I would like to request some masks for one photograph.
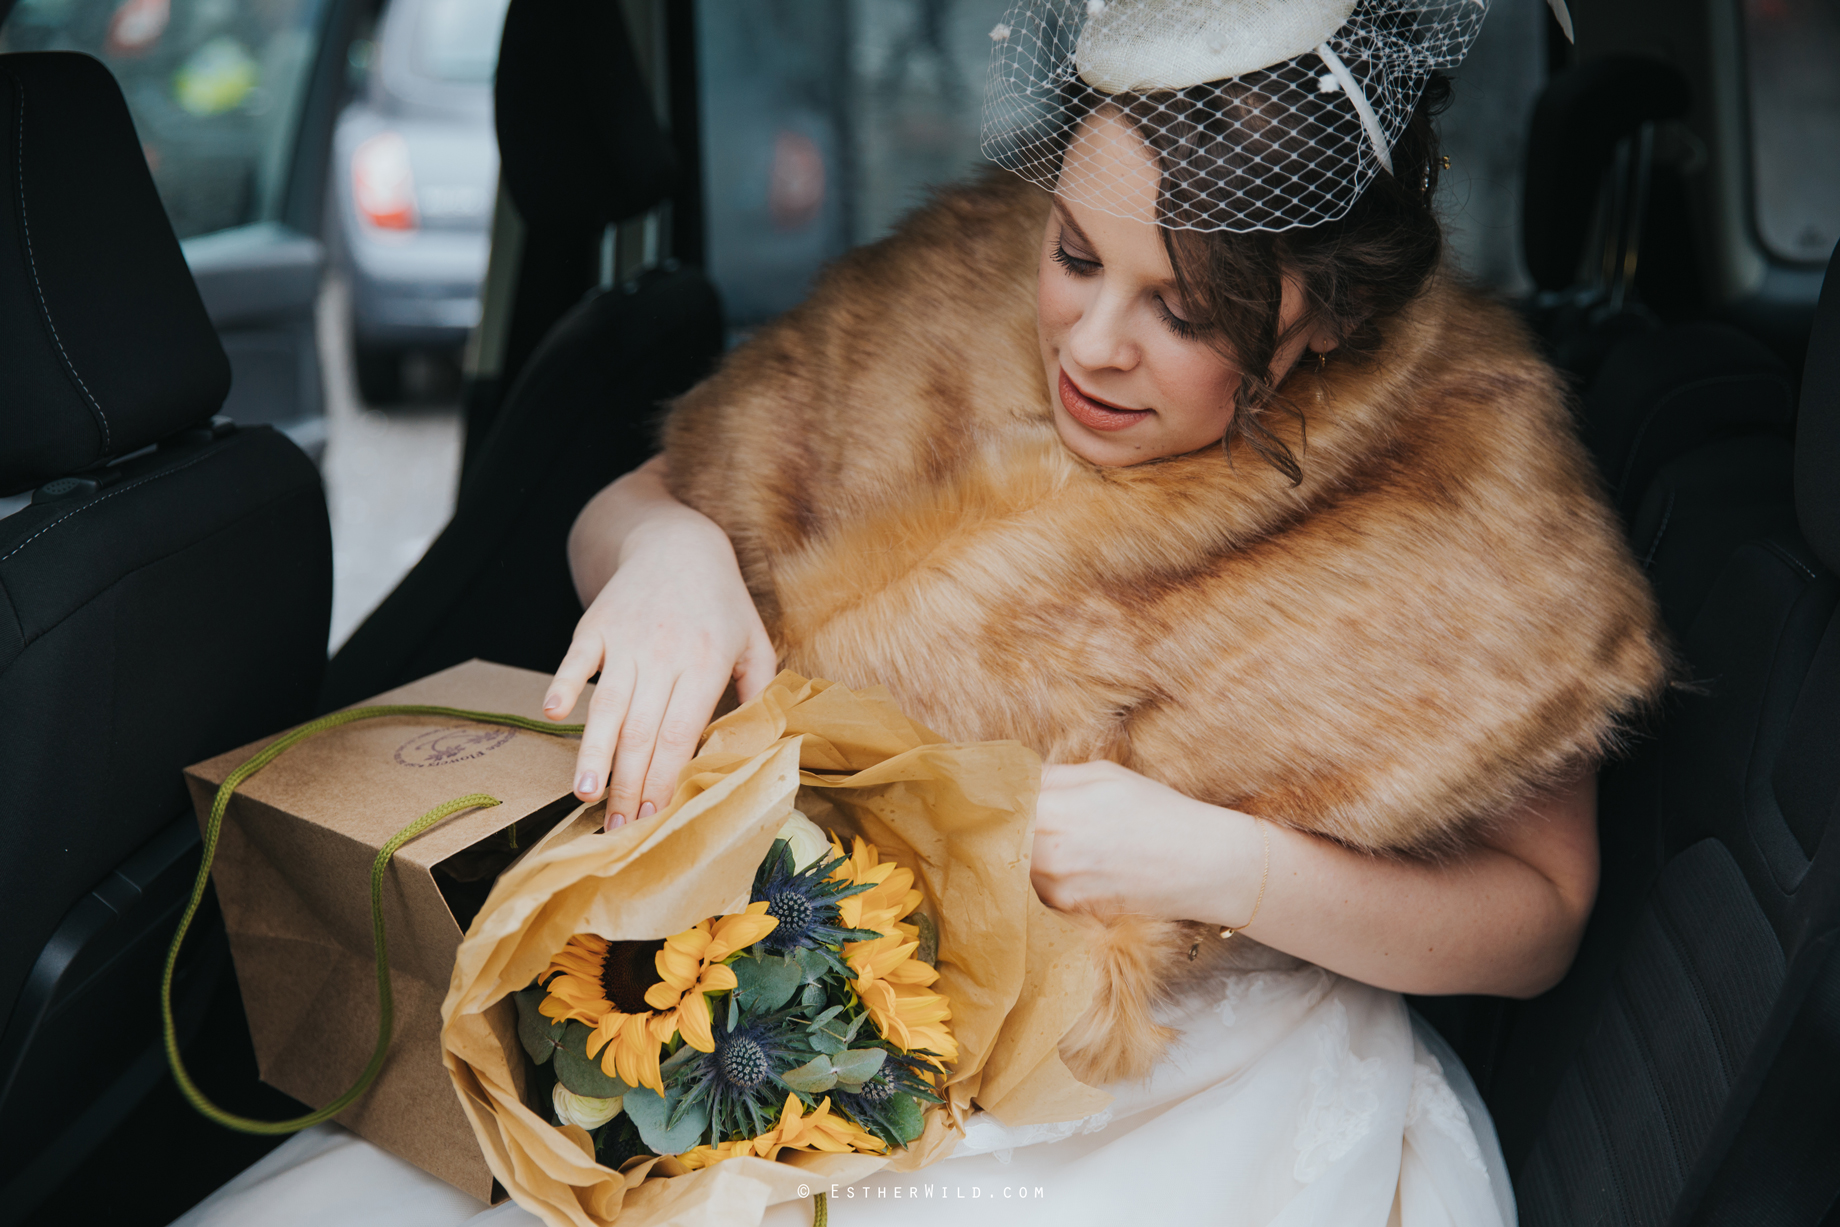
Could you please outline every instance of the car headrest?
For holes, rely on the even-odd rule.
[[[88,56],[65,51],[0,55],[0,415],[0,495],[14,494],[148,444],[211,418],[230,390],[230,368],[156,191],[122,94],[106,67]]]
[[[1562,290],[1573,284],[1595,212],[1603,172],[1610,163],[1616,144],[1646,122],[1680,118],[1692,105],[1692,87],[1685,75],[1667,61],[1633,54],[1597,58],[1553,77],[1536,103],[1528,134],[1523,201],[1523,253],[1531,275],[1541,290]]]
[[[603,0],[513,0],[506,14],[495,84],[495,119],[500,149],[502,181],[527,226],[602,224],[642,213],[666,197],[676,174],[670,144],[659,123],[633,55],[620,5]]]
[[[1804,371],[1795,446],[1795,492],[1798,517],[1804,538],[1829,569],[1840,572],[1840,246],[1828,265],[1810,337]]]

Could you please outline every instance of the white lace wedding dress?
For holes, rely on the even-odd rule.
[[[978,1116],[952,1158],[921,1172],[885,1175],[827,1191],[834,1227],[1115,1224],[1197,1222],[1229,1227],[1516,1227],[1512,1195],[1494,1131],[1471,1080],[1440,1037],[1410,1015],[1401,997],[1306,966],[1297,970],[1237,972],[1164,1016],[1183,1036],[1147,1082],[1109,1086],[1115,1100],[1107,1111],[1085,1120],[1011,1130]],[[290,1141],[178,1221],[177,1227],[532,1227],[540,1221],[511,1203],[490,1210],[336,1127],[322,1126]],[[766,1227],[810,1227],[813,1206],[801,1200],[764,1208]]]

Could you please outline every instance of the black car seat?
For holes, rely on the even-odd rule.
[[[1796,1227],[1821,1223],[1840,1193],[1840,838],[1826,838],[1840,808],[1840,353],[1840,273],[1830,266],[1811,343],[1792,443],[1767,373],[1735,371],[1724,421],[1710,409],[1718,387],[1699,388],[1699,411],[1648,416],[1627,473],[1653,469],[1639,496],[1620,489],[1635,545],[1654,580],[1677,639],[1687,680],[1650,738],[1600,778],[1602,886],[1580,953],[1564,982],[1542,998],[1505,1010],[1486,1056],[1467,1056],[1494,1114],[1527,1225],[1743,1223]],[[1751,429],[1739,422],[1748,387]]]
[[[31,503],[0,521],[0,1029],[0,1222],[19,1218],[164,1076],[155,991],[167,941],[196,866],[198,835],[180,769],[310,715],[322,672],[330,608],[330,534],[317,469],[297,447],[268,427],[241,429],[214,415],[228,392],[231,371],[165,215],[119,89],[99,61],[68,52],[0,55],[0,497],[33,491]],[[195,1019],[216,967],[205,941],[180,993],[180,1016]]]
[[[1667,123],[1685,116],[1694,101],[1691,84],[1679,68],[1654,57],[1621,54],[1599,57],[1555,75],[1538,98],[1530,121],[1525,158],[1522,213],[1522,252],[1537,289],[1530,313],[1557,366],[1589,384],[1607,353],[1622,339],[1694,314],[1699,306],[1698,277],[1681,163],[1689,154],[1683,129]]]
[[[560,663],[581,613],[564,548],[571,523],[596,490],[653,455],[660,403],[687,390],[709,370],[724,344],[721,311],[714,289],[698,271],[668,263],[622,286],[594,290],[594,260],[604,222],[643,212],[665,197],[672,184],[671,148],[637,79],[618,8],[595,0],[515,0],[509,8],[499,62],[497,123],[504,186],[539,242],[526,241],[512,329],[547,329],[527,359],[506,355],[516,380],[469,457],[452,519],[421,560],[335,655],[328,670],[321,706],[331,710],[475,656],[546,672]]]

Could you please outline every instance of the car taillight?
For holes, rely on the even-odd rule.
[[[409,150],[403,136],[393,131],[385,131],[364,141],[354,150],[352,169],[354,201],[359,214],[374,227],[393,230],[414,230],[419,222]]]

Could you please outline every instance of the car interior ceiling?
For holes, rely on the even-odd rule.
[[[0,521],[0,892],[9,922],[0,973],[0,1222],[168,1221],[279,1141],[225,1134],[187,1108],[167,1079],[154,1000],[161,962],[199,852],[182,766],[471,657],[553,669],[580,614],[563,547],[572,517],[594,491],[651,454],[656,408],[708,372],[725,345],[721,301],[704,271],[694,29],[689,2],[663,3],[663,58],[637,54],[620,7],[593,0],[512,0],[495,84],[503,214],[481,329],[492,341],[468,361],[464,471],[453,518],[419,563],[329,662],[331,539],[315,466],[279,432],[221,418],[229,370],[149,178],[120,90],[97,61],[61,52],[0,55],[0,360],[11,417],[0,443],[0,495],[34,491],[32,505]],[[1572,971],[1539,999],[1414,999],[1463,1058],[1493,1112],[1526,1224],[1840,1223],[1840,841],[1824,840],[1840,804],[1840,283],[1816,266],[1757,265],[1757,242],[1721,179],[1745,174],[1728,119],[1742,104],[1721,38],[1728,0],[1606,0],[1580,13],[1579,47],[1553,40],[1553,73],[1530,121],[1523,221],[1527,320],[1577,389],[1580,426],[1674,635],[1681,679],[1665,706],[1599,777],[1602,877],[1597,904]],[[288,1112],[286,1098],[259,1085],[222,931],[206,923],[180,971],[178,1016],[188,1063],[218,1102],[256,1115]],[[604,285],[603,235],[645,213],[669,214],[669,240],[656,263]],[[101,1190],[123,1180],[151,1190],[127,1217]],[[87,1083],[49,1077],[89,1051]],[[25,260],[70,272],[36,284]]]

